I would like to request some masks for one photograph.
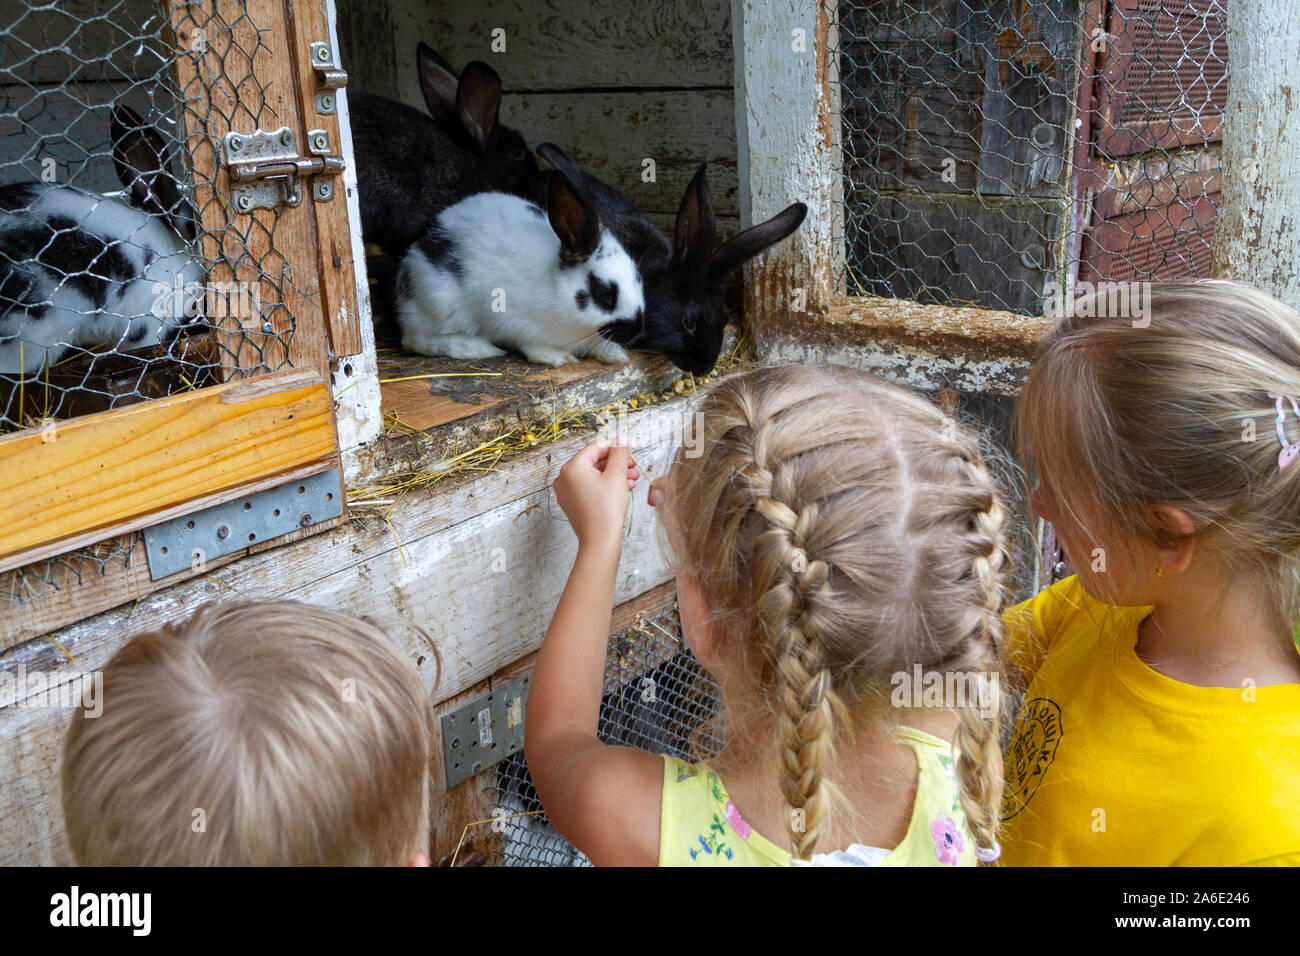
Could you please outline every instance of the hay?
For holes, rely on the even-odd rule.
[[[354,485],[347,490],[347,506],[350,512],[376,513],[388,524],[401,553],[401,545],[390,519],[393,511],[408,493],[469,473],[500,473],[499,464],[508,456],[563,439],[583,431],[596,431],[603,424],[632,411],[648,408],[687,395],[694,395],[700,387],[746,364],[747,331],[742,330],[733,348],[721,358],[708,375],[700,379],[690,374],[677,380],[669,387],[654,393],[641,393],[596,409],[575,408],[561,403],[552,382],[551,415],[525,421],[471,448],[458,452],[417,470]],[[427,431],[411,426],[390,410],[383,418],[384,434],[429,435]],[[409,376],[381,381],[396,381],[412,378],[436,378],[460,375],[503,375],[501,372],[474,371],[463,373],[443,373]],[[379,349],[380,353],[401,351],[396,349]]]

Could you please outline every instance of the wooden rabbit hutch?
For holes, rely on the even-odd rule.
[[[486,60],[503,78],[502,116],[532,145],[553,140],[668,230],[696,166],[705,160],[721,237],[768,219],[796,200],[810,207],[801,229],[747,266],[716,376],[747,360],[846,362],[921,388],[1005,434],[1008,406],[1042,326],[1043,298],[1051,281],[1159,277],[1200,271],[1212,224],[1224,89],[1222,5],[1208,0],[965,2],[958,0],[708,0],[529,2],[195,0],[67,0],[0,26],[0,184],[39,182],[117,190],[110,120],[122,102],[173,145],[196,217],[194,251],[209,286],[258,285],[254,311],[205,310],[202,323],[148,349],[81,347],[33,372],[0,369],[0,605],[0,774],[0,863],[66,864],[57,769],[67,710],[17,696],[16,674],[54,686],[101,667],[131,634],[183,617],[203,602],[236,596],[293,598],[392,620],[432,692],[444,737],[431,769],[437,794],[431,858],[446,862],[583,863],[542,820],[518,755],[530,668],[577,547],[549,491],[557,468],[617,415],[648,478],[665,467],[702,384],[660,355],[637,353],[627,365],[530,366],[517,356],[474,362],[409,355],[373,334],[347,94],[358,89],[422,107],[414,47],[422,39],[454,65]],[[642,489],[632,503],[617,586],[603,727],[612,737],[649,748],[678,750],[709,713],[708,689],[674,631],[672,578]],[[447,728],[476,725],[486,710],[491,729],[482,753]],[[648,674],[669,691],[650,713],[634,691]],[[423,635],[399,623],[414,622],[438,645],[441,674]]]

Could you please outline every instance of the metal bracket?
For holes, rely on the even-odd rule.
[[[252,133],[229,132],[223,140],[224,156],[230,177],[232,198],[239,213],[249,213],[258,208],[272,208],[282,205],[296,206],[303,200],[299,176],[316,176],[313,195],[316,200],[327,200],[333,197],[333,185],[325,177],[336,175],[345,169],[343,157],[331,154],[328,132],[319,128],[308,131],[308,146],[311,156],[299,156],[294,132],[286,126],[274,131],[257,130]]]
[[[441,717],[446,786],[448,790],[501,760],[521,750],[523,745],[528,691],[531,677],[524,677],[506,683]]]
[[[342,515],[344,497],[339,468],[333,468],[319,474],[160,523],[146,529],[144,534],[151,579],[156,580],[183,570],[201,570],[206,562]]]
[[[348,79],[347,73],[336,63],[331,45],[327,42],[317,41],[309,44],[309,55],[313,71],[317,74],[320,86],[332,90],[337,90],[346,86]]]

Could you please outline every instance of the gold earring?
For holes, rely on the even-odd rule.
[[[1162,579],[1166,577],[1166,576],[1162,568],[1157,567],[1157,576]]]

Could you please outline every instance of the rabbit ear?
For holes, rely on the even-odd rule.
[[[572,265],[589,258],[599,245],[600,229],[598,215],[585,190],[573,183],[563,171],[557,170],[551,172],[548,190],[547,216],[553,229],[561,242],[561,264]]]
[[[574,160],[560,147],[550,142],[545,142],[538,145],[535,152],[546,160],[556,169],[562,172],[574,183],[580,183],[583,179],[580,169]]]
[[[707,163],[702,163],[686,190],[676,217],[673,262],[674,268],[703,269],[710,264],[715,236],[715,218],[707,183]]]
[[[114,108],[111,126],[111,134],[114,144],[114,163],[117,174],[124,187],[130,190],[134,204],[142,210],[170,218],[179,211],[182,200],[179,188],[170,174],[168,151],[162,137],[127,106],[119,104]]]
[[[718,278],[747,261],[794,232],[801,224],[807,214],[807,206],[802,203],[794,203],[767,221],[736,234],[720,247],[713,255],[709,264],[710,274]]]
[[[457,108],[461,126],[469,135],[480,155],[486,152],[488,141],[496,125],[501,98],[501,81],[499,76],[490,66],[480,61],[474,61],[466,65],[461,74],[457,91]]]
[[[434,119],[444,126],[458,126],[458,111],[457,96],[459,78],[448,62],[422,42],[417,43],[417,67],[420,84],[427,107]]]

